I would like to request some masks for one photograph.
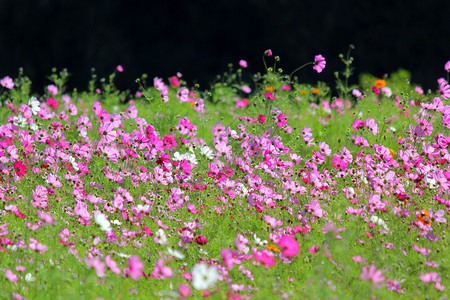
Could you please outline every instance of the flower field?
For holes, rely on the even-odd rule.
[[[93,74],[86,91],[67,90],[68,72],[54,70],[41,94],[30,94],[31,82],[21,71],[15,80],[6,75],[1,79],[0,140],[0,299],[173,299],[209,297],[215,299],[360,299],[418,298],[446,299],[449,280],[448,214],[450,209],[450,87],[449,82],[450,62],[436,72],[437,89],[426,91],[411,82],[409,73],[403,70],[380,77],[362,73],[358,86],[349,85],[352,58],[341,56],[345,69],[337,74],[334,90],[322,81],[314,85],[303,83],[298,77],[304,72],[322,72],[327,66],[322,54],[287,76],[279,66],[279,59],[268,49],[263,55],[266,74],[246,74],[247,62],[242,60],[216,79],[209,89],[188,85],[180,73],[165,80],[144,75],[136,81],[137,92],[117,90],[113,80],[127,69],[120,66],[105,80]]]

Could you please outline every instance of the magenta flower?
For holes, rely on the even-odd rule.
[[[362,267],[362,273],[360,277],[360,279],[367,281],[372,281],[375,288],[377,288],[381,287],[383,282],[385,281],[385,277],[383,275],[381,270],[377,270],[375,265],[372,264],[369,269],[365,266]]]
[[[274,266],[277,262],[275,261],[273,257],[273,253],[269,251],[263,250],[260,252],[259,253],[255,247],[253,247],[253,255],[256,261],[261,262],[262,262],[265,267],[270,267]]]
[[[379,87],[373,86],[372,89],[374,91],[375,95],[376,95],[380,94],[380,90],[377,88]]]
[[[450,60],[448,61],[447,62],[444,67],[444,69],[448,72],[450,72]]]
[[[441,97],[446,100],[449,99],[450,99],[450,86],[445,80],[440,83],[440,87]]]
[[[299,245],[296,239],[289,235],[285,235],[283,236],[282,236],[278,243],[279,246],[283,255],[289,257],[296,257],[299,252]]]
[[[187,284],[182,284],[181,286],[180,284],[178,291],[180,298],[186,298],[190,296],[191,294],[191,290]]]
[[[272,51],[273,50],[269,49],[265,51],[265,55],[270,56],[272,56]]]
[[[122,66],[123,65],[118,65],[117,68],[118,73],[119,72],[123,72],[124,70]]]
[[[240,66],[244,68],[247,68],[248,65],[246,61],[244,60],[240,60],[239,63]]]
[[[132,278],[135,280],[137,280],[142,276],[144,275],[144,272],[142,271],[144,267],[144,264],[143,264],[138,256],[133,256],[129,258],[129,266],[123,271],[127,274]]]
[[[27,165],[22,162],[24,161],[20,160],[14,163],[14,169],[17,175],[21,178],[22,178],[28,173],[27,170]]]
[[[58,106],[59,104],[58,100],[52,98],[48,98],[46,101],[47,105],[48,105],[54,109],[54,110],[58,110]]]
[[[203,236],[199,236],[194,240],[198,245],[202,246],[206,244],[207,242],[207,238]]]
[[[315,58],[314,63],[314,67],[312,68],[318,72],[316,73],[321,73],[323,69],[324,69],[326,65],[326,61],[324,57],[321,55],[316,55]]]

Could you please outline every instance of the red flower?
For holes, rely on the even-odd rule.
[[[14,163],[14,169],[17,175],[21,178],[23,178],[27,172],[27,165],[22,162],[24,161],[19,160]]]
[[[207,242],[207,238],[206,238],[203,236],[198,236],[194,241],[201,246],[205,245]]]

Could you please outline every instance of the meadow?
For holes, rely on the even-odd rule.
[[[85,91],[67,90],[68,70],[53,70],[48,84],[39,95],[31,93],[31,82],[21,70],[16,78],[5,76],[1,79],[0,138],[0,299],[165,299],[202,298],[223,299],[446,299],[449,280],[449,246],[447,238],[450,184],[450,111],[449,60],[436,74],[436,89],[426,91],[412,81],[408,71],[402,70],[379,77],[361,73],[358,85],[348,85],[352,74],[351,52],[341,56],[343,71],[337,71],[335,89],[322,82],[313,85],[300,82],[303,72],[321,72],[327,65],[321,54],[289,75],[279,67],[281,59],[268,50],[263,55],[265,74],[247,74],[245,59],[230,65],[227,72],[217,77],[208,89],[185,82],[181,73],[165,79],[143,75],[133,83],[134,91],[116,89],[114,79],[127,69],[119,65],[107,79],[93,74]]]

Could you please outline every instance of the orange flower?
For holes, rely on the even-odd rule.
[[[424,224],[425,225],[430,225],[432,224],[431,219],[427,210],[425,209],[424,208],[421,212],[419,218],[418,216],[418,221]]]
[[[266,245],[266,248],[273,251],[278,252],[280,252],[280,248],[279,250],[275,245],[268,245],[270,244]]]
[[[395,155],[395,151],[391,149],[389,149],[389,150],[391,154],[391,157],[392,159]]]
[[[301,91],[300,89],[300,94],[305,95],[308,93],[306,91],[302,89]]]
[[[375,86],[380,89],[381,88],[385,86],[386,86],[386,84],[385,80],[381,79],[379,79],[375,81]]]
[[[268,86],[267,88],[266,86],[266,91],[273,92],[274,91],[274,87],[270,86]]]
[[[315,87],[312,91],[313,94],[319,94],[321,92],[320,89],[316,88]]]

